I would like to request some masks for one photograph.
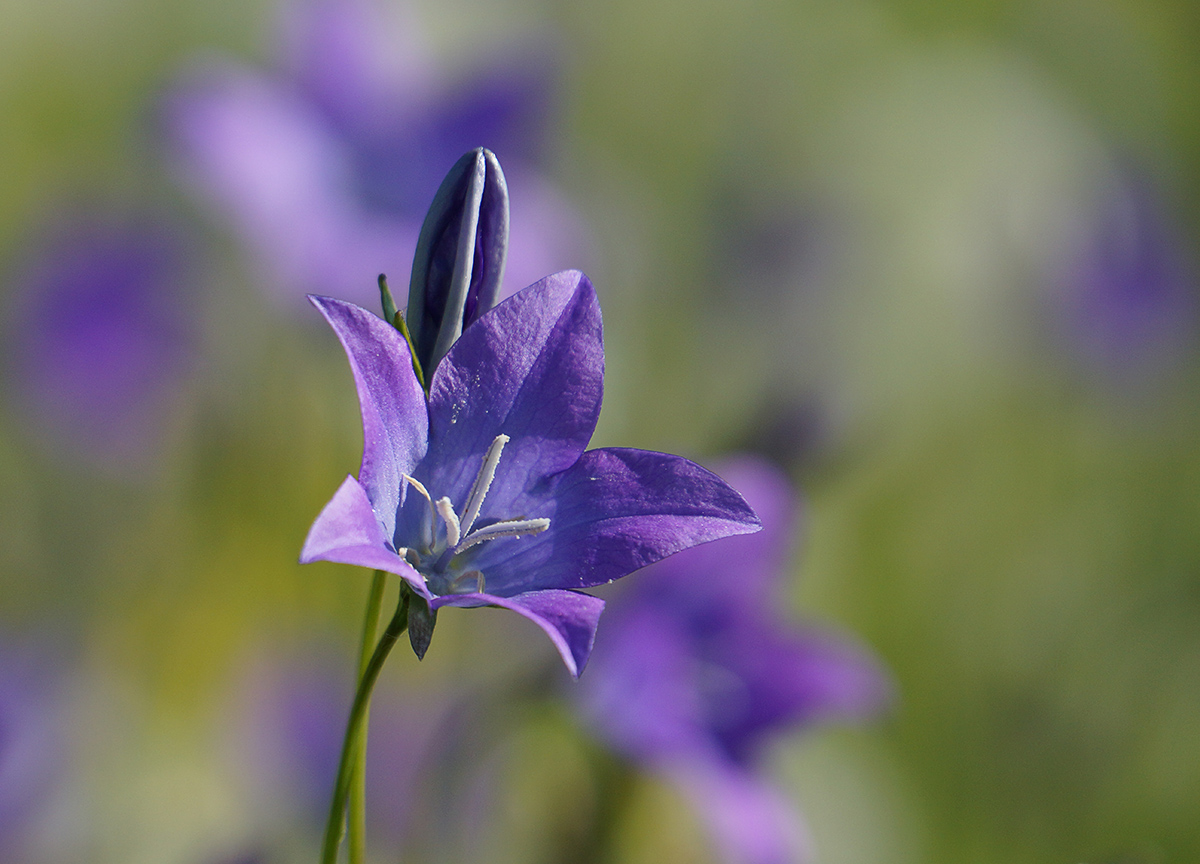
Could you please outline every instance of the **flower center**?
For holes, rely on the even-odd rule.
[[[402,548],[397,550],[426,580],[436,594],[484,592],[485,576],[479,569],[462,569],[462,553],[480,544],[502,538],[534,535],[546,530],[550,524],[549,518],[501,520],[475,529],[475,524],[487,493],[492,484],[503,449],[510,439],[502,433],[496,437],[487,450],[460,514],[447,496],[434,499],[424,485],[409,475],[403,475],[403,481],[428,501],[428,509],[422,518],[419,547]]]

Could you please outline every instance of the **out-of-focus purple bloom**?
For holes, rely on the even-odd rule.
[[[1137,377],[1170,364],[1196,335],[1198,300],[1194,266],[1180,236],[1150,184],[1135,177],[1124,180],[1100,201],[1085,229],[1083,239],[1064,267],[1061,278],[1067,336],[1084,359],[1103,374],[1119,378]]]
[[[392,32],[378,9],[361,0],[311,0],[290,4],[285,25],[286,57],[281,70],[268,74],[227,61],[208,61],[185,77],[167,100],[167,122],[188,181],[232,220],[266,268],[280,297],[300,299],[306,291],[370,302],[377,273],[407,271],[426,208],[446,171],[464,151],[483,145],[502,155],[514,197],[514,231],[510,247],[507,284],[519,288],[579,257],[583,244],[579,218],[535,168],[546,134],[548,63],[531,60],[538,52],[523,51],[521,60],[490,68],[466,83],[443,83],[420,51],[413,27],[405,44],[384,35]]]
[[[192,347],[185,309],[181,242],[160,220],[138,219],[112,224],[91,217],[62,228],[44,244],[18,280],[17,297],[9,328],[9,369],[16,402],[65,447],[97,462],[139,462],[157,443],[172,389],[185,369]]]
[[[775,613],[777,582],[786,569],[798,507],[786,479],[765,463],[748,457],[728,465],[725,473],[761,517],[763,531],[685,551],[650,568],[611,611],[608,625],[596,644],[591,673],[578,692],[582,712],[596,732],[617,751],[672,780],[691,798],[728,861],[744,864],[785,864],[806,858],[803,826],[786,799],[756,772],[756,761],[772,734],[829,720],[863,718],[880,710],[889,699],[890,684],[879,666],[864,650],[845,639],[817,629],[784,624]]]
[[[58,709],[60,696],[55,691],[59,683],[59,676],[48,661],[31,656],[28,646],[0,643],[0,860],[19,860],[37,828],[35,823],[64,764],[64,731]]]
[[[334,652],[307,645],[281,657],[266,658],[252,664],[238,697],[241,722],[234,728],[233,752],[248,775],[252,775],[258,794],[277,803],[282,800],[302,819],[318,825],[327,813],[329,791],[336,776],[347,707],[353,694],[344,663],[336,660]],[[397,844],[402,838],[434,734],[442,720],[446,704],[438,695],[396,693],[385,684],[374,694],[368,754],[368,818],[373,834]]]
[[[467,327],[434,371],[428,398],[415,377],[406,340],[392,327],[360,307],[327,298],[312,298],[339,337],[349,357],[362,409],[365,449],[358,479],[349,476],[314,523],[302,550],[301,561],[328,560],[381,569],[400,575],[426,608],[493,605],[511,609],[536,622],[550,636],[573,675],[580,673],[589,655],[603,601],[579,590],[611,581],[687,547],[724,536],[757,530],[758,520],[740,496],[716,476],[683,458],[640,450],[609,448],[585,451],[597,421],[602,397],[603,357],[600,310],[592,285],[582,273],[570,271],[552,275],[510,297]]]

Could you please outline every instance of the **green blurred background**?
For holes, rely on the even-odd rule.
[[[807,522],[788,597],[791,615],[846,626],[877,652],[896,677],[898,703],[878,725],[790,736],[772,752],[771,772],[806,814],[821,864],[1011,862],[1155,864],[1200,861],[1200,398],[1191,271],[1182,300],[1164,300],[1163,323],[1112,356],[1073,335],[1063,277],[1105,203],[1126,188],[1148,189],[1174,254],[1191,262],[1200,212],[1200,18],[1195,4],[1157,0],[698,2],[644,0],[583,4],[454,1],[413,6],[437,61],[452,70],[533,33],[558,47],[548,172],[581,215],[593,239],[587,267],[604,305],[608,362],[605,411],[595,442],[665,450],[703,461],[752,447],[784,460],[807,499]],[[192,344],[149,452],[119,463],[96,463],[24,414],[11,368],[0,395],[0,625],[5,645],[34,644],[63,723],[54,782],[29,815],[17,860],[210,864],[314,860],[318,824],[282,783],[247,770],[273,733],[252,704],[297,656],[349,675],[368,574],[345,567],[294,563],[309,523],[361,452],[356,400],[340,349],[309,315],[284,313],[263,295],[243,248],[173,178],[152,129],[156,101],[189,61],[215,51],[263,66],[271,64],[277,8],[267,3],[5,0],[0,13],[0,299],[11,344],[24,263],[45,227],[75,206],[119,213],[160,207],[194,234],[187,270],[171,288],[185,294]],[[532,709],[479,745],[485,816],[435,838],[412,826],[379,843],[378,860],[569,861],[559,848],[593,798],[586,743],[565,712]],[[417,751],[445,728],[439,716],[403,720],[414,706],[447,705],[553,653],[534,629],[489,612],[445,616],[425,662],[397,653],[385,673],[385,696],[401,706],[398,738]],[[710,861],[693,817],[672,791],[648,779],[637,788],[613,856],[622,861]]]

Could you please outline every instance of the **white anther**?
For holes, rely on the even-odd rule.
[[[504,521],[492,524],[479,529],[466,536],[454,549],[455,555],[477,544],[502,537],[511,537],[533,535],[543,532],[550,526],[550,520],[546,518]]]
[[[438,513],[446,524],[447,546],[456,547],[461,537],[459,519],[453,508],[451,501],[448,497],[441,497],[434,503]]]
[[[510,439],[508,435],[500,434],[493,441],[484,457],[482,464],[469,493],[462,520],[462,534],[469,534],[478,515],[484,499],[493,481],[498,463],[504,447]]]

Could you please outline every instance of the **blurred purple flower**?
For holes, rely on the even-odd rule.
[[[57,676],[55,669],[45,659],[32,656],[28,645],[0,642],[0,861],[20,860],[37,827],[35,823],[64,764],[64,731],[58,709]]]
[[[604,359],[599,306],[592,285],[582,273],[570,271],[550,276],[496,306],[466,328],[434,371],[428,398],[415,377],[406,340],[389,324],[359,307],[329,298],[312,298],[339,337],[349,357],[362,409],[365,442],[360,478],[348,477],[311,527],[300,560],[328,560],[396,572],[428,607],[493,605],[511,609],[537,623],[551,637],[571,673],[577,676],[588,659],[603,601],[576,590],[607,583],[687,547],[724,536],[757,530],[758,521],[741,497],[715,475],[680,457],[631,449],[605,448],[585,452],[600,411]]]
[[[252,664],[239,697],[242,721],[234,730],[234,753],[260,786],[260,794],[272,800],[287,799],[302,818],[317,826],[326,816],[329,791],[336,776],[341,742],[353,686],[345,662],[335,659],[339,653],[311,645]],[[440,696],[423,693],[416,699],[411,691],[399,693],[383,683],[374,696],[368,752],[368,818],[373,834],[396,845],[403,837],[434,734],[444,722],[446,704]]]
[[[168,98],[166,120],[187,180],[232,220],[269,274],[279,297],[298,300],[308,291],[372,303],[378,272],[408,272],[422,219],[443,175],[462,153],[482,144],[502,156],[512,197],[513,217],[505,295],[580,257],[584,244],[579,219],[536,168],[545,138],[550,64],[528,49],[459,85],[444,84],[421,51],[415,27],[392,38],[380,11],[363,0],[307,0],[286,7],[284,69],[270,75],[227,61],[209,61],[185,76]]]
[[[1194,268],[1186,247],[1148,181],[1131,175],[1099,203],[1086,227],[1084,238],[1064,268],[1061,278],[1066,326],[1071,344],[1088,363],[1108,376],[1136,378],[1172,363],[1195,335],[1198,297]]]
[[[725,472],[762,519],[763,531],[687,550],[650,568],[612,608],[607,628],[597,641],[589,677],[577,691],[584,716],[600,736],[621,754],[673,781],[692,800],[727,861],[743,864],[786,864],[807,858],[802,822],[781,793],[755,771],[759,755],[772,734],[830,720],[864,718],[881,710],[891,698],[888,678],[865,650],[834,634],[780,623],[772,593],[787,565],[798,505],[785,478],[765,463],[748,457],[728,465]]]
[[[8,367],[17,402],[63,446],[96,462],[140,463],[157,444],[166,406],[191,352],[181,276],[183,271],[181,241],[158,220],[139,218],[120,224],[87,217],[64,227],[42,246],[18,281],[16,306],[10,324]]]

